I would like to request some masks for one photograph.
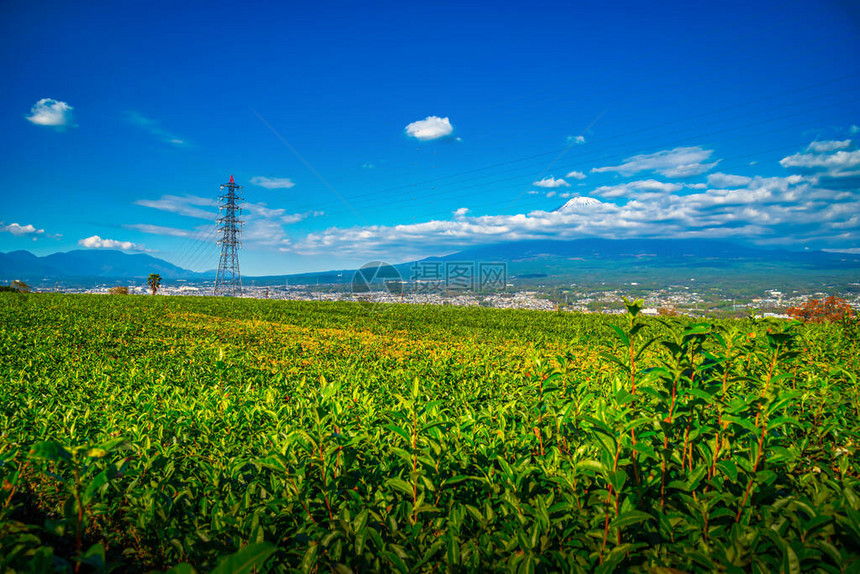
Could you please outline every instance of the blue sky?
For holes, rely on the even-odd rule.
[[[202,2],[72,3],[6,0],[0,7],[0,72],[0,128],[4,134],[0,161],[6,192],[0,215],[0,251],[26,249],[40,255],[74,249],[143,251],[196,271],[217,267],[214,222],[219,186],[232,175],[245,187],[243,274],[258,275],[353,267],[375,258],[394,262],[453,252],[470,245],[529,238],[710,237],[800,248],[860,249],[860,10],[857,3],[825,1],[692,3],[688,2],[540,3],[247,3],[221,7]]]

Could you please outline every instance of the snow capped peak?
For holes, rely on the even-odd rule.
[[[572,198],[559,208],[560,211],[570,211],[578,208],[598,206],[602,204],[602,202],[592,197],[586,197],[578,196]]]

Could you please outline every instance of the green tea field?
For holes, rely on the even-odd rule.
[[[860,572],[860,322],[815,324],[747,319],[704,323],[682,318],[641,318],[634,302],[625,315],[611,316],[470,308],[203,298],[0,293],[0,572],[513,572]]]

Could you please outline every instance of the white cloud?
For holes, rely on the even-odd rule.
[[[37,125],[53,127],[59,129],[74,126],[73,122],[72,113],[74,108],[65,102],[56,100],[49,98],[43,98],[36,103],[30,110],[30,114],[25,118],[32,123]]]
[[[421,141],[425,141],[434,140],[451,135],[453,131],[453,127],[448,117],[443,118],[436,116],[428,116],[427,118],[413,122],[407,125],[405,129],[407,135]]]
[[[566,140],[567,140],[568,145],[581,145],[586,143],[586,138],[580,134],[576,136],[567,136]]]
[[[246,215],[244,229],[242,233],[242,239],[247,245],[273,249],[286,250],[292,243],[285,230],[284,226],[294,224],[310,218],[322,217],[326,214],[322,211],[313,210],[309,211],[292,213],[282,208],[271,208],[265,203],[244,203],[243,208]]]
[[[251,184],[263,187],[267,189],[288,189],[294,187],[295,183],[289,178],[273,178],[261,176],[256,176],[250,179]]]
[[[578,180],[582,180],[586,178],[587,177],[585,173],[578,171],[570,171],[565,177]]]
[[[557,192],[555,191],[551,191],[547,193],[546,192],[546,197],[549,198],[551,198],[557,195]]]
[[[550,177],[544,178],[538,181],[532,182],[533,186],[544,188],[570,187],[570,184],[562,178],[556,179],[551,176]]]
[[[242,232],[242,239],[249,247],[280,248],[291,245],[283,226],[297,223],[306,219],[325,216],[325,212],[317,210],[293,213],[281,208],[271,208],[265,203],[246,202],[242,205],[244,224]],[[214,209],[203,209],[217,207],[217,203],[214,199],[190,195],[181,196],[165,195],[157,200],[137,200],[136,204],[199,219],[208,220],[210,224],[197,226],[192,230],[142,223],[126,225],[125,227],[151,234],[176,237],[187,237],[201,239],[208,237],[213,241],[218,237],[213,234],[215,220],[219,213]]]
[[[593,168],[592,172],[617,172],[628,176],[644,171],[653,171],[667,177],[680,178],[699,175],[708,171],[717,165],[719,161],[703,163],[711,157],[714,151],[696,147],[679,147],[650,154],[641,154],[627,158],[621,165]]]
[[[158,121],[148,118],[137,112],[133,111],[126,112],[126,121],[143,129],[164,142],[177,147],[183,147],[189,144],[186,140],[162,128]]]
[[[851,139],[845,140],[832,140],[818,141],[810,143],[807,148],[808,151],[821,153],[834,151],[847,148],[851,145]]]
[[[646,237],[743,237],[758,239],[781,238],[785,230],[814,222],[814,226],[796,235],[831,235],[836,224],[850,220],[850,212],[860,210],[860,201],[844,201],[840,210],[827,210],[829,192],[816,194],[811,188],[793,189],[789,186],[788,200],[776,189],[735,190],[718,193],[707,192],[690,196],[663,194],[658,198],[629,200],[626,204],[604,203],[592,197],[574,197],[555,212],[537,211],[512,215],[461,216],[447,221],[436,220],[407,225],[355,227],[346,229],[336,228],[309,234],[292,245],[290,250],[307,254],[337,251],[362,257],[379,256],[405,258],[432,255],[445,250],[486,243],[530,239],[567,239],[592,236],[616,238]],[[856,223],[852,229],[856,233]]]
[[[202,209],[202,207],[217,207],[217,203],[214,199],[190,195],[181,196],[169,195],[163,195],[159,200],[139,200],[135,201],[136,205],[144,206],[185,216],[210,220],[217,218],[217,210],[213,209],[212,210]]]
[[[17,237],[28,236],[34,236],[44,234],[44,229],[38,229],[31,224],[23,225],[13,222],[12,224],[5,225],[0,224],[0,232],[7,232]]]
[[[472,245],[528,239],[568,239],[593,236],[612,238],[656,237],[691,238],[746,238],[762,243],[813,242],[829,247],[841,245],[851,248],[860,242],[860,194],[855,190],[823,188],[817,176],[792,175],[785,177],[752,177],[742,181],[728,174],[714,174],[713,183],[738,185],[728,189],[647,179],[594,189],[590,197],[574,196],[555,211],[536,210],[527,213],[473,216],[459,209],[450,220],[434,220],[404,225],[333,228],[309,234],[283,249],[306,254],[337,252],[358,257],[385,257],[391,259],[406,259],[431,255]]]
[[[860,127],[856,126],[858,125],[853,125],[848,129],[849,133],[853,135],[858,133],[859,131],[860,133]]]
[[[286,209],[278,208],[269,208],[267,203],[247,203],[243,204],[243,208],[247,212],[249,221],[257,217],[264,219],[275,220],[285,223],[295,223],[311,217],[319,217],[325,214],[321,211],[311,211],[296,213],[288,213]]]
[[[860,149],[850,150],[844,149],[852,146],[851,140],[839,141],[812,142],[805,151],[784,158],[779,162],[783,167],[796,169],[803,172],[819,172],[832,177],[851,176],[858,175],[857,170],[860,170]]]
[[[587,197],[575,196],[562,186],[539,186],[540,194],[569,200],[556,210],[496,215],[472,216],[467,208],[455,209],[448,218],[401,225],[374,225],[346,228],[334,227],[289,238],[287,225],[322,215],[317,212],[290,212],[261,203],[246,203],[246,225],[242,238],[247,245],[311,255],[335,252],[347,256],[408,260],[472,245],[526,239],[568,239],[593,236],[613,238],[653,237],[746,238],[761,242],[809,241],[831,247],[853,247],[860,243],[860,199],[856,182],[848,177],[840,179],[841,187],[827,188],[831,181],[823,177],[836,163],[843,172],[853,164],[838,154],[852,154],[851,146],[810,146],[793,161],[818,166],[812,174],[792,174],[785,177],[749,177],[715,172],[708,177],[708,184],[662,181],[655,177],[595,188]],[[678,148],[662,153],[631,157],[615,170],[620,173],[652,170],[669,178],[693,165],[707,166],[712,152],[698,148]],[[192,196],[164,196],[155,202],[158,208],[179,213],[214,206],[214,200]],[[170,234],[165,229],[150,225],[149,231]],[[214,221],[214,210],[206,218]],[[144,223],[135,227],[143,232]]]
[[[148,224],[129,224],[124,227],[150,234],[175,237],[198,237],[207,231],[214,231],[214,226],[205,226],[195,230],[191,230]]]
[[[280,220],[287,224],[297,223],[309,217],[310,213],[294,213],[285,215],[280,218]]]
[[[660,182],[652,179],[628,182],[623,184],[608,186],[601,186],[592,191],[590,195],[595,195],[606,198],[639,197],[645,192],[655,194],[676,192],[683,188],[681,184]]]
[[[285,222],[273,219],[249,219],[242,233],[242,239],[244,243],[264,247],[283,247],[288,246],[290,242],[284,230],[283,226]]]
[[[652,179],[647,180],[643,180],[631,182],[629,185],[635,189],[647,191],[670,193],[678,191],[684,187],[679,184],[662,182]]]
[[[104,239],[97,235],[78,240],[78,244],[83,247],[91,249],[113,249],[125,251],[147,251],[143,245],[130,242],[111,239]]]
[[[747,186],[752,180],[752,178],[746,176],[734,175],[722,173],[715,173],[707,175],[708,184],[713,187],[718,187],[733,188]]]

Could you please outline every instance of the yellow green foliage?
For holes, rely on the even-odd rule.
[[[0,571],[38,571],[42,566],[145,571],[188,563],[200,571],[371,572],[574,572],[855,571],[860,565],[860,484],[857,332],[851,324],[807,324],[742,320],[699,323],[676,317],[641,319],[638,302],[627,302],[628,315],[615,317],[488,309],[171,297],[148,298],[0,294]]]

